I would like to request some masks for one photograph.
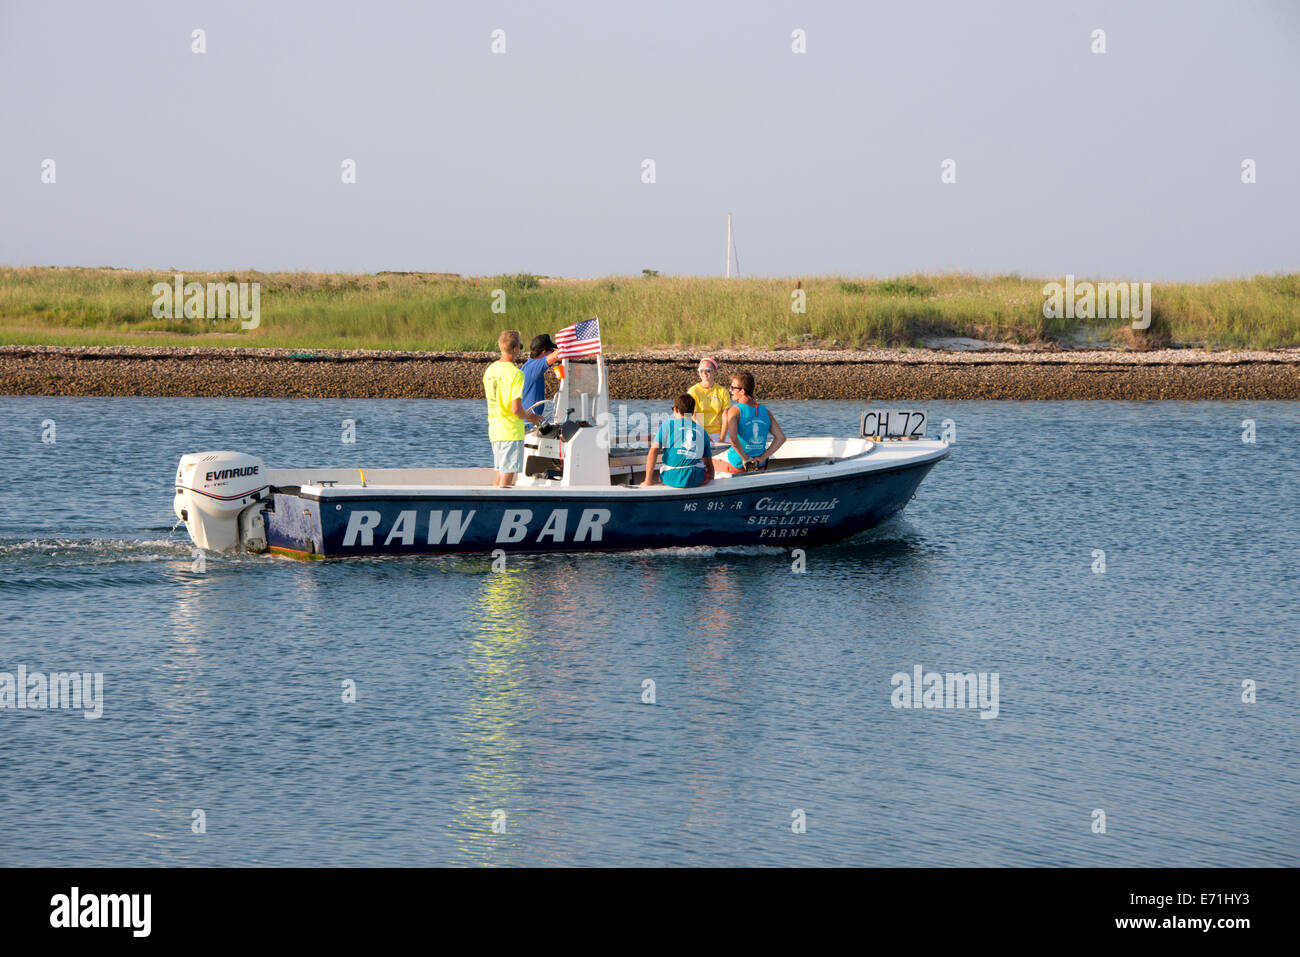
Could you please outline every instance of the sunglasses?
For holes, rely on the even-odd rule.
[[[729,386],[729,391],[743,391],[743,386],[733,385]]]

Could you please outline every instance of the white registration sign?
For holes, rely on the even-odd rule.
[[[885,410],[864,410],[861,420],[861,436],[870,438],[874,437],[920,439],[925,438],[926,415],[923,411]]]

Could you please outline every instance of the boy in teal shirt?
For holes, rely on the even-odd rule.
[[[663,468],[660,477],[664,485],[681,488],[696,487],[713,478],[713,465],[710,453],[709,437],[702,427],[691,418],[695,410],[695,400],[688,394],[680,394],[674,402],[674,418],[662,423],[648,453],[644,486],[653,486],[656,481],[656,464],[661,450],[663,454]]]

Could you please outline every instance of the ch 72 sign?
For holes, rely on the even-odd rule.
[[[862,413],[860,434],[866,438],[886,438],[921,439],[925,437],[926,416],[924,412],[901,410],[867,410]]]

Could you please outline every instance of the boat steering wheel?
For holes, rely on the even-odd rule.
[[[542,423],[538,426],[530,426],[534,429],[540,428],[541,426],[554,424],[555,404],[553,400],[543,399],[529,406],[526,411],[531,412],[537,411],[540,405],[541,411],[536,413],[542,417]]]

